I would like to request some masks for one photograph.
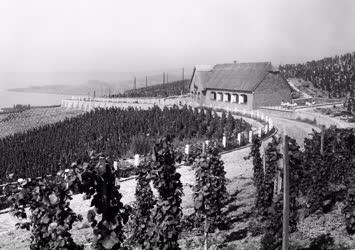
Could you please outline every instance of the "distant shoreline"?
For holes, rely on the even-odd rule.
[[[48,89],[40,89],[22,88],[16,88],[12,89],[8,89],[3,91],[15,92],[26,93],[45,94],[60,95],[85,95],[82,93],[77,93],[73,94],[73,93],[69,91],[67,93],[66,91],[62,92],[54,90]]]
[[[61,107],[61,105],[41,105],[37,106],[31,106],[30,109],[41,109],[50,108],[54,108]],[[18,113],[25,111],[26,111],[26,110],[19,110],[7,111],[3,111],[4,108],[0,108],[0,115],[4,115]],[[9,108],[11,107],[7,107],[5,108]],[[27,111],[28,109],[29,110],[28,108]]]

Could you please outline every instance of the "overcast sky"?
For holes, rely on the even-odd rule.
[[[187,67],[197,64],[211,64],[238,61],[271,61],[276,64],[303,61],[339,53],[355,51],[355,1],[351,0],[267,0],[263,1],[211,0],[144,0],[140,1],[130,0],[121,1],[117,0],[0,0],[0,72],[42,72],[65,71],[85,71],[89,70],[122,72]]]

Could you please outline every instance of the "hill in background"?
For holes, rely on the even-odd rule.
[[[121,93],[134,87],[134,78],[136,78],[136,88],[141,88],[146,86],[146,78],[148,86],[159,84],[163,83],[163,71],[148,71],[144,72],[119,73],[111,72],[98,72],[76,73],[67,72],[46,74],[48,73],[9,73],[0,75],[1,86],[7,88],[11,86],[16,88],[8,89],[11,91],[45,93],[71,95],[93,95],[95,91],[96,96],[104,96]],[[169,81],[170,82],[181,80],[182,76],[181,69],[171,69],[169,70],[165,70],[165,82]],[[185,70],[185,80],[191,77],[191,70]]]

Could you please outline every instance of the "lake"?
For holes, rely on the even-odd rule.
[[[29,104],[32,106],[40,106],[59,105],[61,104],[61,100],[65,98],[66,98],[70,97],[65,95],[49,94],[35,93],[17,92],[9,91],[0,89],[0,109],[6,107],[11,107],[15,104],[20,104],[25,105]]]

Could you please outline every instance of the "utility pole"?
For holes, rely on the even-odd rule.
[[[145,84],[147,88],[148,86],[148,80],[146,75],[146,77]]]
[[[290,193],[289,172],[289,167],[288,146],[288,141],[289,139],[286,133],[286,130],[284,130],[284,134],[283,143],[284,141],[283,150],[283,163],[284,167],[283,172],[284,176],[283,181],[284,186],[283,199],[283,223],[282,246],[282,250],[289,250],[289,222],[290,204],[289,191]]]
[[[165,84],[165,72],[163,72],[163,84]]]
[[[166,73],[167,83],[169,83],[168,73]]]
[[[134,82],[133,86],[134,84],[133,89],[136,89],[136,77],[134,77]]]
[[[182,81],[184,81],[184,68],[182,68]]]

